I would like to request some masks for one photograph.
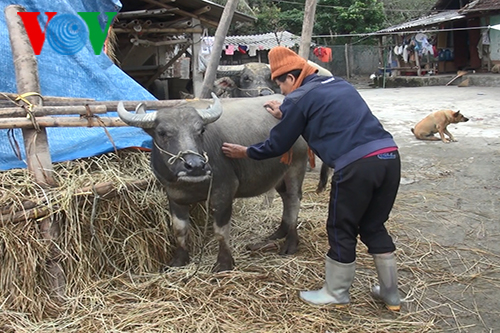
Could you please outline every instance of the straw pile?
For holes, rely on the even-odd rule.
[[[217,244],[212,238],[211,224],[205,234],[206,215],[203,205],[194,206],[190,240],[192,263],[186,267],[160,272],[170,257],[173,248],[165,195],[151,175],[148,152],[122,151],[117,153],[55,165],[59,189],[43,190],[33,185],[25,170],[14,170],[2,173],[2,188],[0,202],[4,216],[22,209],[23,202],[29,200],[52,207],[51,216],[65,216],[59,237],[53,242],[41,240],[36,217],[16,223],[4,218],[0,223],[0,256],[2,260],[0,275],[0,331],[5,332],[332,332],[423,332],[440,331],[439,325],[459,327],[456,317],[464,310],[452,301],[442,304],[429,291],[434,287],[482,278],[483,267],[498,269],[500,259],[490,254],[467,249],[448,249],[413,234],[413,229],[404,227],[412,219],[411,198],[401,194],[388,226],[397,244],[400,275],[400,289],[405,300],[402,312],[395,314],[386,310],[370,296],[370,286],[376,282],[374,266],[363,245],[359,245],[356,276],[351,292],[351,306],[345,309],[314,308],[300,302],[296,295],[298,290],[320,287],[324,279],[324,257],[327,247],[325,224],[329,193],[315,194],[318,173],[307,173],[299,222],[300,247],[297,255],[282,257],[273,251],[249,253],[244,246],[263,239],[278,226],[281,214],[281,203],[277,198],[271,208],[262,208],[262,197],[235,200],[231,234],[236,267],[234,271],[215,274],[211,272],[217,253]],[[53,243],[60,252],[59,261],[66,275],[66,299],[61,303],[49,297],[50,289],[44,267],[53,254]],[[112,182],[116,188],[116,195],[108,198],[79,190],[102,182]],[[142,179],[146,185],[144,190],[133,191],[126,185]],[[467,269],[456,268],[457,259],[466,267],[466,258],[473,258],[475,264]]]

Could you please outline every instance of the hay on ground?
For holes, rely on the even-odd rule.
[[[391,313],[370,296],[370,286],[377,282],[372,260],[363,245],[359,244],[356,276],[351,291],[351,306],[345,309],[314,308],[300,302],[296,295],[299,290],[321,287],[324,277],[324,256],[328,245],[325,226],[328,204],[328,191],[316,195],[317,173],[307,173],[299,221],[300,249],[296,255],[283,257],[274,252],[248,252],[245,245],[261,240],[278,226],[281,214],[281,203],[277,199],[270,208],[262,208],[262,198],[237,199],[234,204],[231,235],[236,267],[234,271],[215,274],[210,271],[217,257],[217,243],[211,239],[211,226],[205,235],[206,212],[203,205],[194,206],[190,241],[192,264],[160,273],[172,254],[173,243],[165,193],[151,175],[148,153],[137,151],[121,151],[118,155],[111,154],[54,165],[59,188],[47,190],[34,185],[25,169],[3,172],[0,200],[3,218],[0,223],[0,256],[2,260],[0,275],[0,332],[342,332],[438,332],[442,326],[460,327],[459,316],[479,314],[470,308],[463,308],[458,301],[451,299],[443,305],[436,293],[440,286],[458,284],[463,292],[474,280],[485,279],[498,286],[498,281],[488,276],[489,271],[498,270],[500,263],[498,256],[475,249],[447,248],[423,237],[415,237],[416,230],[411,227],[413,196],[399,197],[388,227],[397,244],[401,294],[405,297],[401,313]],[[53,241],[41,240],[37,217],[15,222],[8,218],[25,209],[26,201],[50,209],[50,216],[63,221],[59,237]],[[66,298],[63,305],[53,301],[45,267],[48,260],[54,260],[54,245],[60,254],[57,259],[66,274]],[[115,195],[109,197],[79,190],[108,182],[114,184]],[[143,180],[147,185],[144,190],[132,191],[128,184]]]

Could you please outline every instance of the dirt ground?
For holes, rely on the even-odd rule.
[[[402,226],[405,234],[412,236],[424,253],[419,261],[414,263],[403,263],[406,268],[399,273],[403,276],[412,267],[425,266],[425,270],[435,276],[435,281],[427,285],[425,295],[416,295],[411,292],[421,281],[416,280],[400,288],[407,293],[404,303],[408,311],[418,311],[420,302],[433,303],[440,316],[436,323],[443,331],[464,332],[500,332],[500,228],[499,224],[500,200],[500,88],[447,86],[443,87],[397,88],[385,89],[358,89],[387,130],[391,132],[399,146],[402,159],[402,181],[396,205],[392,215],[394,221]],[[448,128],[458,141],[446,144],[440,141],[420,141],[415,139],[409,129],[430,112],[441,109],[459,110],[470,119],[467,123],[451,124]],[[399,243],[396,235],[398,251],[408,251],[408,244]]]

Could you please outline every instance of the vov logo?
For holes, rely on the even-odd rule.
[[[56,12],[45,12],[47,19],[45,26],[42,30],[38,21],[39,12],[18,12],[17,14],[21,17],[34,52],[38,56],[41,52],[46,39],[51,48],[56,52],[63,55],[72,55],[78,53],[89,40],[96,55],[101,54],[110,24],[117,13],[115,12],[105,12],[107,19],[106,28],[102,31],[98,18],[101,13],[97,12],[77,12],[78,15],[68,14],[59,14]],[[50,25],[50,29],[46,28]]]

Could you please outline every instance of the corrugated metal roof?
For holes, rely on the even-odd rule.
[[[496,11],[500,10],[500,0],[475,0],[464,6],[459,12],[464,14],[467,13],[475,11]]]
[[[380,30],[375,33],[378,34],[382,34],[390,32],[401,31],[407,30],[413,28],[429,26],[460,19],[464,18],[465,16],[459,13],[458,10],[453,10],[451,11],[447,11],[436,14],[430,15],[397,25]]]
[[[281,31],[283,32],[261,34],[257,35],[226,36],[225,40],[225,44],[236,45],[256,46],[262,50],[268,50],[276,46],[284,46],[290,48],[300,44],[300,36],[297,36],[287,31]]]

